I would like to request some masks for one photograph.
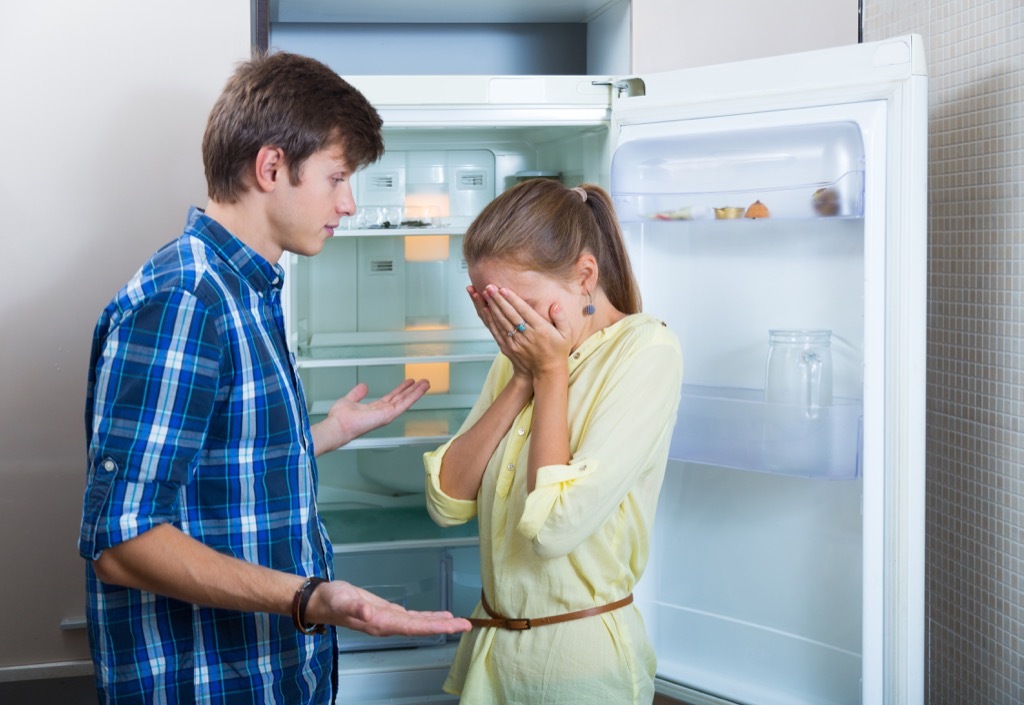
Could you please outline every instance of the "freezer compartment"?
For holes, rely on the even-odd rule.
[[[831,405],[809,412],[805,407],[765,402],[763,389],[742,389],[684,384],[670,452],[671,458],[716,466],[813,478],[850,479],[859,477],[861,456],[862,403],[857,399],[835,398]]]
[[[771,218],[796,219],[864,216],[864,149],[860,131],[855,123],[840,122],[814,125],[739,130],[726,133],[702,132],[680,136],[636,139],[622,144],[615,154],[612,167],[615,205],[623,222],[648,221],[760,219]]]
[[[862,481],[830,482],[670,461],[661,492],[649,566],[635,593],[658,656],[658,677],[738,702],[777,705],[859,704],[862,654]]]
[[[495,195],[495,156],[490,150],[425,149],[421,150],[388,150],[380,160],[356,174],[354,187],[360,207],[353,216],[342,218],[339,224],[340,230],[363,229],[465,227]]]

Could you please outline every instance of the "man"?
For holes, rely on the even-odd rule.
[[[286,346],[280,298],[284,270],[277,263],[284,252],[317,255],[341,217],[355,212],[350,182],[353,173],[382,155],[381,118],[363,96],[322,63],[281,52],[240,65],[212,110],[202,146],[210,199],[204,211],[192,208],[182,236],[158,251],[108,305],[97,323],[91,358],[86,418],[89,467],[79,551],[86,558],[89,634],[101,702],[220,703],[328,703],[334,699],[337,663],[333,624],[376,635],[450,633],[468,630],[470,624],[447,613],[412,613],[333,577],[332,551],[316,511],[317,456],[397,417],[426,391],[427,382],[408,380],[373,403],[361,403],[369,390],[361,384],[333,405],[324,421],[310,427],[299,379]]]

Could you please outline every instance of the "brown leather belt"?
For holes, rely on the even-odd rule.
[[[489,605],[482,590],[481,593],[481,606],[492,619],[472,618],[468,620],[475,628],[502,628],[510,630],[527,630],[537,627],[584,618],[615,610],[632,603],[633,595],[631,594],[617,601],[600,606],[548,617],[515,619],[505,617],[495,612]]]

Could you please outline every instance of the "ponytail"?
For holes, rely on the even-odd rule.
[[[600,284],[609,300],[615,308],[626,314],[639,313],[642,309],[642,301],[638,285],[635,279],[623,236],[613,204],[608,193],[600,187],[592,184],[584,184],[579,187],[588,195],[584,205],[589,206],[595,220],[602,245],[600,253],[595,252],[600,270]]]

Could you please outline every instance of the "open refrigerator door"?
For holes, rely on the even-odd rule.
[[[659,508],[650,566],[637,592],[659,659],[659,692],[688,702],[775,705],[802,703],[920,702],[923,695],[923,597],[924,241],[924,80],[919,38],[908,37],[883,43],[644,77],[644,96],[619,96],[613,105],[614,157],[610,184],[648,311],[666,321],[681,338],[685,367],[681,406]]]

